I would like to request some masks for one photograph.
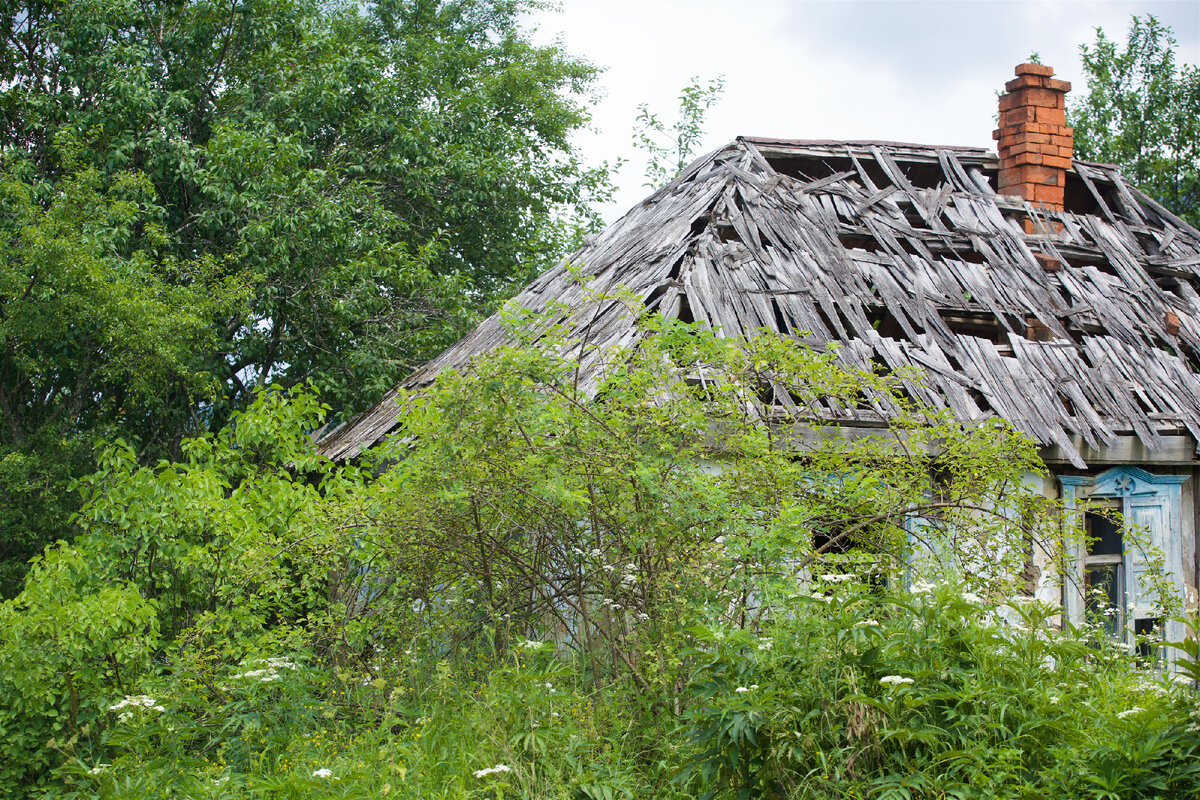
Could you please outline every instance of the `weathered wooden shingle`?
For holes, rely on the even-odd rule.
[[[1132,432],[1151,450],[1160,446],[1163,434],[1185,432],[1200,439],[1200,291],[1200,234],[1131,186],[1112,166],[1077,162],[1068,175],[1066,211],[1051,211],[994,192],[995,156],[986,150],[876,142],[793,141],[743,138],[693,163],[559,267],[539,276],[514,302],[537,311],[556,303],[575,308],[588,291],[627,290],[649,307],[668,316],[689,316],[733,336],[749,336],[762,328],[803,337],[817,346],[838,341],[842,358],[859,366],[918,367],[927,379],[909,391],[969,422],[999,415],[1042,444],[1055,445],[1078,466],[1084,466],[1073,436],[1095,449]],[[398,414],[393,395],[320,441],[323,453],[346,459],[377,443],[393,429]],[[457,368],[504,341],[500,319],[494,316],[404,381],[407,388],[425,385],[444,368]],[[637,334],[628,310],[617,302],[587,309],[563,323],[600,345],[634,344]],[[595,387],[600,360],[591,350],[582,359],[582,385]],[[860,421],[866,411],[826,408],[821,414],[831,422]],[[587,288],[570,276],[572,268],[591,278]]]

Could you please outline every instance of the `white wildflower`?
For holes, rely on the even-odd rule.
[[[1116,715],[1118,719],[1123,719],[1145,711],[1145,709],[1135,706],[1127,710],[1120,712]]]
[[[89,775],[96,776],[104,773],[112,764],[99,763],[89,770],[88,773]]]
[[[720,536],[719,536],[714,539],[714,543],[718,544],[719,545],[724,543],[726,538],[726,537],[722,535]]]
[[[880,683],[884,685],[895,686],[912,684],[914,683],[914,679],[897,675],[888,675],[880,679]]]
[[[511,768],[504,764],[497,764],[495,766],[478,770],[473,773],[476,778],[483,778],[491,774],[511,772]]]
[[[127,722],[133,718],[133,712],[123,712],[118,715],[118,722]]]
[[[606,572],[612,572],[617,568],[610,564],[606,564],[601,568]]]
[[[819,592],[815,592],[809,595],[813,599],[822,601],[828,603],[832,603],[834,598],[831,596],[826,595]]]
[[[734,691],[739,694],[743,694],[747,693],[752,690],[747,687],[737,687]]]
[[[602,550],[595,548],[590,551],[589,555],[593,557],[600,557],[602,554]]]
[[[830,583],[839,583],[851,581],[855,579],[855,576],[851,574],[824,574],[820,577],[822,581]]]
[[[755,684],[751,684],[751,686],[749,687],[751,691],[755,691],[759,689],[759,685]]]
[[[127,696],[119,702],[109,706],[109,711],[118,711],[126,708],[135,707],[152,708],[156,705],[156,701],[151,697],[143,695],[137,696]]]
[[[539,649],[543,646],[543,642],[536,640],[524,640],[517,645],[524,649]]]
[[[856,628],[873,627],[871,626],[877,627],[881,625],[877,620],[869,618],[855,623],[853,627]]]
[[[933,590],[937,588],[937,584],[923,581],[916,581],[911,586],[909,591],[913,594],[930,594]]]
[[[773,640],[766,638],[760,638],[757,648],[758,651],[768,651],[772,650],[773,646]]]
[[[639,612],[637,615],[638,619],[644,621],[651,619],[648,614],[644,612]]]
[[[312,774],[312,777],[325,779],[326,778],[332,778],[332,770],[325,768],[315,770]]]
[[[985,602],[984,598],[976,594],[968,592],[964,592],[962,595],[962,599],[968,603],[977,604],[982,604]]]

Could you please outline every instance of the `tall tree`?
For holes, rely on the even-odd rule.
[[[106,277],[80,291],[65,312],[43,294],[25,292],[35,240],[13,231],[5,257],[14,281],[0,287],[0,313],[21,302],[72,330],[72,348],[58,349],[60,331],[49,325],[6,336],[1,357],[18,364],[54,398],[104,397],[82,413],[63,406],[43,441],[73,443],[68,461],[45,450],[19,473],[22,484],[59,499],[97,436],[121,435],[140,444],[144,459],[167,453],[195,427],[220,427],[265,382],[318,385],[337,420],[369,404],[511,290],[557,258],[587,218],[588,192],[602,187],[602,173],[583,169],[568,139],[587,120],[585,102],[595,69],[555,47],[534,45],[520,22],[535,0],[383,0],[370,4],[314,0],[0,0],[5,46],[0,57],[0,151],[6,176],[28,197],[29,216],[53,207],[82,174],[100,198],[113,186],[139,185],[137,222],[61,207],[63,247],[92,248],[95,241],[117,241],[103,256],[162,268],[151,294],[172,294],[146,325],[146,337],[181,319],[172,377],[130,355],[123,379],[106,372],[103,386],[66,387],[73,358],[94,366],[113,356],[112,342],[80,335],[75,319],[105,320],[114,311],[96,298],[126,291],[119,279]],[[14,441],[31,442],[34,392],[1,413]],[[113,397],[134,379],[148,380],[156,404],[134,415]],[[28,511],[0,498],[0,542],[28,534],[8,511]],[[43,528],[62,532],[68,501],[42,517]],[[214,302],[232,295],[215,287],[241,286],[239,302]],[[172,265],[203,265],[202,278]],[[206,320],[203,335],[189,328],[191,318]]]
[[[1140,18],[1133,15],[1126,43],[1122,48],[1097,27],[1095,44],[1080,46],[1083,66],[1088,79],[1088,93],[1069,107],[1069,121],[1075,128],[1075,151],[1077,157],[1116,164],[1145,191],[1192,225],[1200,225],[1200,67],[1176,63],[1176,41],[1170,28],[1151,16]]]

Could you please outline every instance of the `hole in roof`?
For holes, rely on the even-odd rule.
[[[655,287],[645,299],[644,304],[646,309],[652,311],[657,309],[661,303],[663,297],[666,293],[669,287],[669,283],[662,283]]]
[[[710,220],[710,215],[706,213],[697,217],[690,226],[688,237],[691,238],[698,236],[707,228]]]
[[[927,189],[938,188],[947,182],[940,163],[934,162],[903,162],[896,159],[905,176],[914,187]]]
[[[896,203],[909,226],[917,230],[926,229],[929,227],[924,217],[917,208],[914,202],[905,196],[897,197]]]
[[[731,222],[725,221],[719,221],[714,223],[713,227],[718,239],[722,242],[742,241]]]
[[[838,235],[838,239],[843,248],[847,250],[857,249],[872,253],[880,252],[883,249],[881,244],[872,236],[864,232],[847,232]]]
[[[1135,236],[1143,251],[1148,255],[1155,256],[1160,254],[1160,245],[1158,239],[1153,235],[1146,232],[1136,231]]]
[[[771,296],[771,305],[773,310],[776,328],[777,332],[784,334],[789,334],[791,329],[784,316],[782,309],[779,304],[776,297]]]
[[[905,339],[903,329],[888,307],[869,307],[866,313],[867,320],[880,337],[896,340],[901,340]]]
[[[672,266],[668,274],[668,279],[673,280],[679,279],[684,261],[686,257],[686,254],[680,256]]]
[[[693,315],[687,293],[682,291],[679,295],[679,303],[678,310],[675,317],[680,321],[686,323],[694,323],[695,319]]]
[[[940,310],[939,315],[946,326],[952,333],[988,340],[996,344],[1008,344],[1007,333],[1009,329],[1004,323],[991,312],[983,311],[960,311]]]

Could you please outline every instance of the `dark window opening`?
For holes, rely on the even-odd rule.
[[[1112,555],[1123,555],[1124,550],[1122,529],[1118,521],[1099,513],[1088,511],[1085,515],[1085,527],[1088,537],[1087,552],[1089,556]]]
[[[815,530],[813,536],[813,550],[820,555],[828,555],[833,554],[844,555],[850,552],[853,546],[852,538],[831,527],[829,528]]]
[[[1120,562],[1096,564],[1086,567],[1084,575],[1085,604],[1087,621],[1102,624],[1107,635],[1119,639],[1123,628],[1124,593],[1123,588],[1123,566]]]
[[[1134,622],[1134,630],[1138,660],[1142,662],[1156,662],[1162,658],[1162,648],[1160,644],[1162,640],[1162,620],[1158,618],[1137,618]]]

